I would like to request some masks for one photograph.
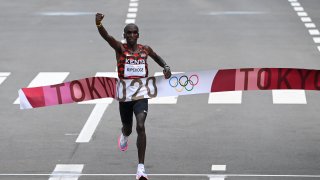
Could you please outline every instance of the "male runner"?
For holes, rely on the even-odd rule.
[[[109,44],[115,51],[117,61],[118,77],[124,79],[130,79],[148,77],[148,68],[147,59],[148,55],[164,69],[163,72],[166,79],[171,78],[171,73],[170,68],[161,57],[156,54],[149,46],[138,44],[137,43],[139,36],[139,30],[137,25],[133,24],[129,24],[125,26],[123,35],[126,40],[126,43],[122,43],[116,40],[111,36],[110,36],[101,23],[104,17],[102,13],[96,13],[96,25],[100,34]],[[132,133],[133,114],[134,112],[136,119],[136,130],[138,135],[136,144],[138,151],[138,157],[139,161],[136,178],[139,179],[148,179],[144,166],[144,162],[146,146],[146,136],[144,123],[145,122],[148,110],[148,98],[129,102],[119,102],[119,107],[122,124],[122,132],[118,139],[118,146],[121,151],[126,151],[128,147],[128,136]]]

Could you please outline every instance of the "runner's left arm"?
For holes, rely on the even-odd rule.
[[[166,79],[170,78],[171,76],[171,72],[170,68],[162,58],[153,51],[151,47],[147,46],[145,46],[145,47],[149,53],[149,56],[160,66],[164,68],[163,73]]]

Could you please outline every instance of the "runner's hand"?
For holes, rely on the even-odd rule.
[[[167,65],[165,65],[164,68],[163,73],[166,79],[169,79],[171,76],[171,71],[169,66]]]
[[[102,24],[101,23],[101,22],[103,19],[104,18],[104,14],[100,13],[97,13],[96,15],[95,22],[96,20],[96,25]]]

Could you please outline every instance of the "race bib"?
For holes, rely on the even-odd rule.
[[[134,76],[145,77],[146,75],[146,71],[145,64],[125,64],[125,68],[124,75],[126,77]]]

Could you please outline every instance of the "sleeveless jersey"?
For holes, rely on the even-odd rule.
[[[117,54],[117,61],[118,77],[121,79],[131,79],[147,77],[148,75],[148,66],[147,61],[148,53],[144,46],[140,44],[137,45],[138,50],[136,52],[132,52],[128,47],[127,44],[123,44],[124,49],[122,53],[121,54]]]

